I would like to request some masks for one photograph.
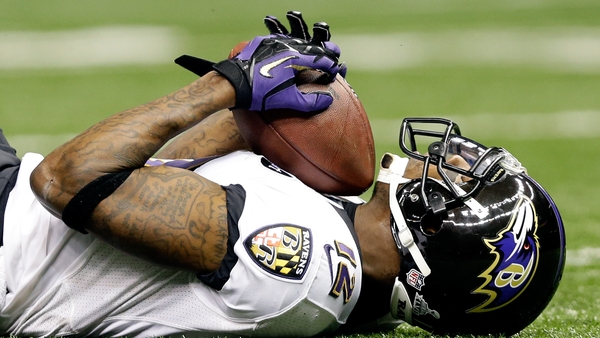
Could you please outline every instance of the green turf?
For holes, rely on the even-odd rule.
[[[324,19],[331,25],[334,41],[336,35],[394,32],[412,32],[425,33],[464,30],[560,29],[575,28],[600,29],[600,3],[596,0],[579,0],[481,1],[477,0],[411,1],[305,1],[294,3],[277,0],[259,1],[123,1],[119,0],[89,1],[66,0],[46,1],[10,1],[0,1],[0,32],[13,30],[50,31],[112,25],[152,25],[178,28],[186,35],[185,52],[216,60],[223,57],[238,42],[266,32],[260,20],[267,14],[282,16],[288,9],[303,10],[308,23]],[[407,116],[453,116],[463,120],[477,114],[549,113],[571,111],[600,111],[600,72],[575,72],[537,68],[530,65],[447,65],[425,64],[419,67],[378,72],[354,71],[350,63],[348,78],[362,100],[371,118],[401,118]],[[76,70],[0,70],[0,126],[10,138],[30,134],[64,135],[78,132],[109,115],[171,92],[193,80],[194,76],[172,64],[157,66],[111,67]],[[600,138],[553,138],[531,141],[513,139],[507,136],[479,140],[507,148],[527,166],[531,175],[546,187],[557,203],[565,223],[569,253],[588,247],[600,248],[600,155]],[[520,337],[600,337],[600,263],[597,259],[582,265],[567,263],[562,283],[549,307]],[[402,326],[393,333],[370,335],[364,337],[429,337],[421,330]],[[399,151],[396,144],[378,143],[376,152]],[[18,149],[21,154],[25,151],[39,149]]]

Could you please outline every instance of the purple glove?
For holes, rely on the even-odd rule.
[[[327,79],[330,83],[339,71],[336,57],[325,49],[303,42],[286,38],[275,38],[269,36],[254,38],[241,52],[238,56],[231,60],[226,60],[215,64],[213,68],[227,78],[236,89],[236,108],[243,108],[253,110],[264,110],[282,108],[289,108],[301,111],[312,111],[325,109],[334,101],[329,92],[323,92],[301,93],[296,86],[295,77],[298,72],[307,69],[318,69],[328,74]]]
[[[265,18],[265,23],[272,34],[268,36],[260,36],[253,39],[235,58],[217,63],[212,67],[227,78],[236,89],[236,108],[241,108],[253,110],[265,110],[281,108],[288,108],[305,112],[323,110],[327,108],[333,101],[330,92],[322,92],[302,93],[296,86],[295,78],[298,72],[308,69],[315,69],[323,71],[325,81],[332,82],[340,71],[340,64],[338,66],[339,48],[330,42],[331,49],[325,46],[325,42],[329,39],[329,26],[324,23],[316,23],[314,27],[315,38],[311,39],[307,31],[306,25],[299,12],[288,12],[287,16],[292,28],[292,35],[287,35],[288,31],[276,18],[269,16]]]
[[[300,12],[291,11],[286,14],[292,31],[291,33],[274,17],[268,16],[263,20],[272,35],[255,37],[237,56],[230,60],[225,60],[215,64],[210,61],[187,55],[183,55],[176,59],[176,63],[200,76],[214,69],[229,80],[236,90],[236,108],[255,110],[264,110],[282,108],[288,108],[306,112],[324,110],[334,101],[328,91],[321,92],[303,93],[298,90],[295,77],[301,70],[316,69],[324,73],[318,80],[332,83],[338,73],[345,77],[346,66],[337,64],[341,49],[329,40],[330,36],[329,27],[325,22],[314,23],[312,40]]]

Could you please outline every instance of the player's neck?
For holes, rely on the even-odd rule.
[[[400,260],[398,250],[392,236],[390,226],[390,212],[388,198],[382,199],[374,196],[369,202],[360,206],[357,210],[355,218],[355,228],[360,243],[363,269],[363,279],[362,288],[358,302],[348,322],[349,326],[358,325],[380,318],[389,312],[389,303],[394,280],[398,273],[400,265]]]
[[[360,206],[357,210],[355,218],[355,229],[360,243],[363,265],[363,274],[369,275],[376,280],[392,285],[400,267],[400,260],[398,250],[392,235],[390,225],[390,211],[387,198],[385,202],[372,198],[369,202]]]

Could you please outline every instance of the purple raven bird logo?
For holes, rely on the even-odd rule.
[[[487,300],[466,312],[485,312],[494,310],[505,306],[517,298],[527,287],[535,274],[538,263],[540,245],[536,234],[538,226],[537,214],[534,206],[529,198],[521,196],[514,207],[511,218],[506,228],[501,231],[495,239],[484,239],[484,243],[490,248],[490,254],[495,256],[494,262],[483,272],[478,276],[485,279],[484,283],[472,292],[489,296]]]

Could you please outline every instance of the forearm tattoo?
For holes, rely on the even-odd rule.
[[[223,155],[238,150],[250,150],[242,136],[231,112],[229,111],[221,111],[205,119],[189,130],[180,135],[163,148],[162,150],[153,157],[165,159],[194,159],[217,155]]]
[[[51,206],[59,215],[71,198],[85,185],[104,174],[143,167],[147,159],[156,153],[168,140],[182,131],[190,128],[213,113],[227,106],[226,101],[215,89],[220,87],[212,82],[217,82],[219,78],[207,76],[207,80],[195,82],[167,96],[112,116],[91,127],[47,156],[44,163],[46,169],[42,178],[36,185],[38,195],[43,197],[47,205]]]

